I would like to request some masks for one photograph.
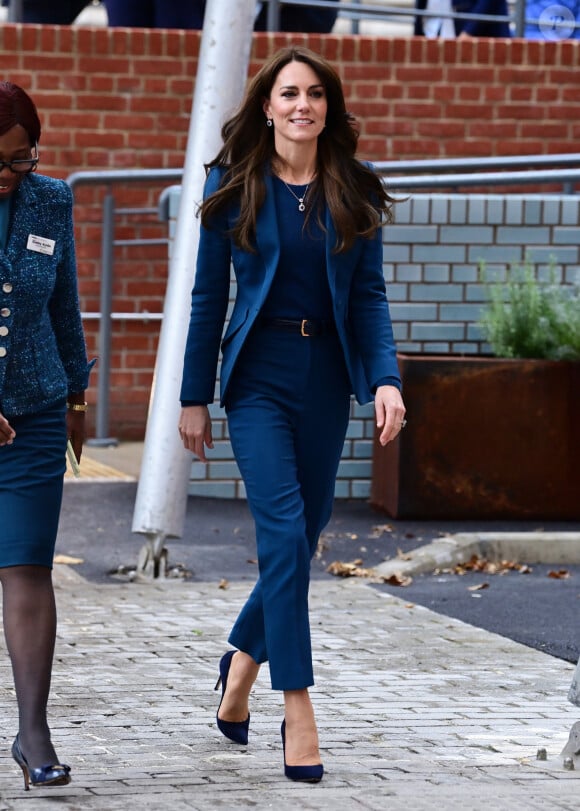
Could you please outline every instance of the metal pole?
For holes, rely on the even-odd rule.
[[[165,538],[182,536],[192,455],[183,448],[177,429],[180,409],[179,398],[184,352],[190,313],[191,290],[195,273],[195,259],[199,237],[199,220],[195,214],[202,195],[205,174],[203,165],[215,156],[221,145],[221,126],[238,105],[243,95],[248,69],[256,4],[255,0],[208,0],[206,8],[190,123],[179,210],[169,269],[169,274],[145,438],[142,464],[131,531],[146,534],[147,542],[140,554],[138,572],[153,578],[164,573],[166,551],[163,547]]]
[[[7,20],[9,22],[22,22],[23,16],[23,0],[10,0],[8,7]]]
[[[516,0],[514,10],[514,22],[515,28],[514,33],[515,37],[522,38],[524,37],[526,14],[526,0]]]
[[[268,0],[267,17],[267,30],[271,32],[277,32],[280,28],[280,0]]]
[[[112,311],[113,285],[114,208],[114,197],[109,188],[104,197],[103,203],[101,250],[100,310],[101,314],[98,343],[98,375],[96,417],[96,435],[94,439],[88,440],[87,444],[95,446],[117,445],[117,440],[108,436],[109,422],[110,375],[111,361]]]
[[[351,30],[353,34],[358,35],[360,32],[360,20],[361,19],[357,18],[352,20],[351,26]],[[360,4],[361,0],[354,0],[355,4]]]

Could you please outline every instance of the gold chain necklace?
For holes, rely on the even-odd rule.
[[[282,180],[282,181],[288,190],[297,201],[298,203],[298,209],[301,213],[305,211],[305,206],[304,201],[305,199],[312,181],[307,184],[302,195],[303,196],[298,196],[290,187],[286,182]]]

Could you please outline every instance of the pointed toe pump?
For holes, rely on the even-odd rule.
[[[21,749],[18,734],[12,744],[12,756],[23,772],[24,782],[24,790],[28,791],[30,784],[34,786],[59,786],[66,785],[71,782],[70,767],[65,764],[58,764],[46,765],[36,768],[31,768],[28,763]]]
[[[286,764],[285,751],[285,735],[286,723],[284,719],[281,728],[281,733],[284,755],[284,771],[287,778],[294,781],[301,782],[317,783],[321,781],[324,773],[324,769],[323,764],[290,766]]]
[[[236,743],[245,746],[248,742],[248,736],[250,717],[249,713],[246,720],[241,722],[231,722],[223,720],[219,718],[219,711],[226,690],[227,682],[233,656],[238,651],[232,650],[226,653],[221,659],[219,665],[219,676],[215,688],[217,691],[221,683],[222,693],[220,703],[216,716],[216,720],[218,728],[224,736]]]

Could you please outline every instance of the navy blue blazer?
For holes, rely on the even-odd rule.
[[[86,351],[78,300],[72,209],[72,193],[66,182],[31,173],[23,178],[11,201],[11,218],[5,252],[0,251],[0,411],[6,416],[33,413],[54,404],[71,393],[83,392],[87,387],[91,364],[87,363]]]
[[[235,206],[219,215],[210,229],[201,227],[195,279],[180,398],[182,402],[213,403],[220,342],[223,355],[220,378],[220,401],[223,406],[237,357],[265,302],[278,264],[279,242],[272,178],[266,174],[266,200],[258,214],[256,233],[256,254],[241,250],[227,234],[235,222],[239,209]],[[360,404],[373,400],[373,391],[379,381],[388,376],[400,387],[400,379],[383,273],[381,228],[372,239],[357,238],[352,248],[346,253],[334,254],[332,250],[336,240],[336,233],[331,218],[327,215],[326,254],[328,278],[336,324],[354,394]],[[228,308],[230,281],[230,263],[232,263],[237,285],[235,304],[223,340],[222,334]],[[205,182],[204,198],[218,189],[224,169],[213,168]]]

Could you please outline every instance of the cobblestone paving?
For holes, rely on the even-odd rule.
[[[360,580],[316,581],[312,586],[313,635],[317,684],[312,693],[319,723],[325,778],[319,785],[294,784],[284,778],[279,730],[282,715],[281,694],[270,691],[267,667],[262,670],[252,697],[249,747],[229,743],[215,728],[217,661],[226,648],[226,634],[250,586],[237,583],[222,591],[216,583],[170,581],[157,584],[91,584],[68,566],[55,567],[59,625],[51,705],[51,727],[59,756],[72,766],[74,781],[68,787],[23,791],[20,771],[8,755],[17,720],[7,655],[1,658],[0,811],[93,810],[105,811],[249,809],[331,809],[337,811],[451,809],[528,811],[578,808],[578,773],[564,770],[559,755],[579,712],[566,701],[573,665],[373,589]],[[548,761],[535,760],[538,747],[547,748]]]

